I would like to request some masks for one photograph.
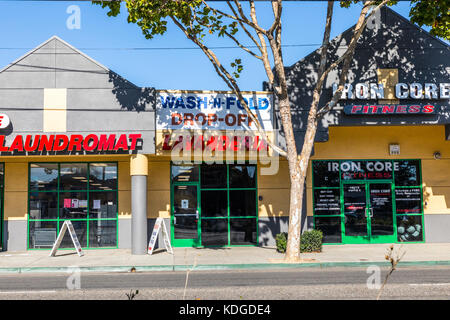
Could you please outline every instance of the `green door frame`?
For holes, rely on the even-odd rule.
[[[259,242],[259,231],[258,200],[258,167],[255,163],[255,187],[249,188],[231,188],[229,184],[230,178],[229,179],[230,172],[229,172],[231,164],[224,164],[227,168],[227,188],[201,188],[201,164],[195,164],[199,166],[199,173],[198,181],[186,182],[173,182],[171,178],[170,187],[170,220],[171,242],[174,247],[198,247],[203,248],[202,241],[202,235],[201,226],[202,219],[206,220],[207,219],[226,219],[228,224],[228,244],[219,246],[209,245],[205,247],[223,247],[238,246],[242,247],[251,246],[257,246]],[[174,186],[197,186],[197,210],[198,214],[197,225],[197,239],[175,239],[174,234]],[[201,194],[202,190],[227,190],[227,201],[228,205],[226,217],[208,217],[202,218],[201,201]],[[230,216],[230,190],[255,190],[255,195],[256,211],[254,216]],[[231,219],[238,219],[241,218],[256,218],[256,244],[238,244],[232,245],[230,237],[231,237]],[[172,164],[171,162],[170,175],[172,177]]]
[[[396,221],[395,208],[394,187],[394,183],[390,180],[383,180],[357,180],[341,181],[340,191],[341,211],[342,212],[341,219],[342,243],[347,244],[383,243],[396,242]],[[393,228],[393,235],[372,235],[371,222],[371,218],[368,212],[371,208],[370,195],[370,184],[390,184],[391,193]],[[364,185],[365,187],[366,206],[365,210],[367,227],[367,236],[349,236],[345,235],[345,223],[344,200],[344,185]]]
[[[198,247],[201,245],[200,230],[201,205],[200,204],[200,182],[171,182],[171,192],[170,196],[171,200],[170,208],[170,213],[171,242],[174,247]],[[197,223],[197,238],[187,239],[175,239],[174,227],[174,188],[177,186],[196,186],[197,192],[197,210],[198,214]]]

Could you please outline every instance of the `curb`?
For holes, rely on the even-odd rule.
[[[78,268],[82,272],[126,273],[131,273],[134,267],[134,272],[188,271],[186,270],[199,271],[230,270],[248,269],[250,270],[261,269],[285,269],[308,268],[321,268],[344,267],[365,267],[373,265],[380,266],[390,266],[390,262],[380,261],[359,261],[355,262],[334,262],[300,263],[270,263],[248,264],[226,264],[204,265],[198,265],[193,268],[193,265],[167,265],[145,266],[107,266],[85,267],[28,267],[6,268],[0,268],[0,274],[23,273],[74,273],[74,268]],[[442,261],[409,261],[399,262],[398,267],[423,266],[450,266],[450,260],[444,260]]]

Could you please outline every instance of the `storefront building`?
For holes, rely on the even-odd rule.
[[[278,157],[272,157],[263,138],[254,134],[254,126],[234,96],[228,92],[172,91],[138,87],[92,59],[58,37],[53,37],[0,71],[0,114],[1,119],[0,158],[2,220],[2,250],[50,250],[65,220],[71,220],[83,249],[112,248],[131,248],[133,254],[145,254],[152,229],[157,218],[164,218],[174,246],[193,246],[206,247],[267,244],[264,234],[270,231],[266,222],[277,192],[287,194],[287,177],[275,175],[284,189],[273,192],[273,176],[264,175],[264,169],[278,172]],[[249,92],[245,95],[269,135],[273,136],[273,100],[271,92]],[[68,233],[60,247],[73,247]],[[189,146],[192,136],[197,142]],[[204,154],[198,158],[198,150]]]
[[[174,247],[275,246],[275,235],[288,229],[289,197],[289,173],[287,161],[273,153],[265,138],[284,146],[277,104],[270,90],[245,92],[244,96],[268,135],[262,137],[233,94],[223,91],[158,90],[136,86],[57,37],[53,37],[0,71],[0,195],[2,248],[9,251],[50,249],[64,220],[71,219],[83,249],[130,248],[133,254],[144,254],[156,219],[163,217]],[[416,242],[450,242],[450,177],[450,125],[449,106],[450,84],[450,47],[385,7],[369,25],[356,49],[346,88],[339,105],[320,120],[306,183],[303,230],[314,228],[322,230],[326,244]],[[301,147],[319,61],[319,50],[286,68],[291,95],[293,123],[299,152]],[[333,59],[342,54],[351,36],[351,28],[334,39],[329,51]],[[340,74],[333,70],[326,82],[321,106],[330,99]],[[70,238],[67,234],[61,247],[72,247]]]
[[[450,157],[449,127],[450,69],[450,47],[414,25],[388,8],[384,8],[369,24],[357,46],[345,89],[337,107],[319,120],[317,134],[307,180],[307,218],[305,228],[315,228],[324,231],[324,242],[332,244],[363,243],[430,242],[450,242],[450,189],[449,185]],[[303,136],[314,84],[309,79],[316,79],[320,52],[316,51],[304,58],[287,69],[294,115],[299,148]],[[331,56],[337,57],[344,52],[354,31],[350,29],[334,39],[329,50]],[[331,72],[324,86],[322,106],[331,98],[339,79],[339,73]]]
[[[142,155],[154,153],[154,90],[150,88],[139,88],[82,53],[57,37],[52,37],[0,71],[0,123],[1,223],[2,250],[50,249],[65,219],[71,219],[82,248],[112,248],[131,247],[131,197],[133,193],[132,183],[139,178],[139,172],[133,173],[130,169],[137,169],[133,165]],[[66,234],[61,247],[72,247],[70,236]]]

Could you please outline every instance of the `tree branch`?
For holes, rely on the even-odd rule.
[[[372,10],[370,14],[366,16],[369,9],[374,3],[376,1],[370,1],[366,2],[362,10],[354,31],[354,34],[346,52],[334,63],[323,73],[318,82],[323,82],[326,77],[330,71],[336,67],[344,60],[344,64],[342,70],[338,88],[334,94],[332,98],[323,108],[318,111],[317,116],[318,118],[322,116],[328,112],[336,105],[340,98],[344,88],[344,84],[347,78],[347,72],[350,66],[351,61],[353,57],[354,52],[357,43],[368,21],[375,13],[378,10],[390,0],[383,0],[379,5]]]
[[[224,16],[228,18],[239,22],[240,21],[250,26],[256,30],[258,30],[264,33],[267,31],[258,26],[253,24],[252,22],[248,20],[249,19],[244,20],[236,16],[231,15],[218,9],[213,8],[209,6],[206,2],[206,0],[201,0],[204,5],[208,8],[214,12]]]
[[[274,144],[268,137],[266,133],[262,127],[259,121],[253,113],[249,108],[242,95],[241,91],[234,78],[230,75],[226,69],[220,62],[214,52],[209,49],[194,36],[176,19],[172,16],[170,16],[173,22],[184,32],[186,36],[198,46],[199,46],[208,58],[213,65],[215,69],[218,74],[225,82],[230,89],[236,94],[241,105],[255,124],[256,128],[258,132],[266,141],[272,148],[275,151],[282,156],[286,156],[286,151]]]
[[[277,88],[275,88],[274,83],[275,78],[273,73],[271,64],[270,63],[268,55],[266,39],[264,37],[265,34],[257,30],[255,30],[258,37],[261,43],[261,51],[263,64],[269,81],[269,83],[274,89],[278,94],[281,91]],[[258,24],[256,13],[255,5],[253,0],[251,0],[250,3],[250,14],[252,21],[255,25],[259,25]]]
[[[260,51],[262,54],[262,49],[261,45],[254,37],[241,21],[239,20],[238,22],[241,27],[250,39],[253,41]],[[237,13],[234,8],[231,4],[230,1],[227,1],[227,3],[235,16],[237,16]]]
[[[262,60],[262,56],[260,56],[258,55],[248,48],[240,43],[238,39],[225,30],[223,30],[224,34],[234,41],[239,47],[253,56],[258,59]],[[203,26],[207,28],[212,29],[212,26],[207,24],[202,23],[196,16],[194,17],[197,22],[198,23]]]

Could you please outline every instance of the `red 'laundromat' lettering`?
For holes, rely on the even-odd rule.
[[[115,134],[111,134],[108,138],[106,134],[101,134],[100,137],[98,145],[98,150],[101,151],[106,151],[104,150],[112,151],[114,147],[115,141]]]
[[[49,152],[72,151],[85,151],[89,152],[96,151],[116,151],[121,150],[125,151],[132,150],[130,151],[136,150],[138,141],[143,136],[140,134],[121,134],[116,142],[116,135],[114,134],[109,135],[103,134],[99,136],[95,134],[90,134],[85,137],[79,134],[69,135],[58,134],[56,135],[27,135],[24,143],[24,137],[21,135],[16,135],[10,146],[5,146],[5,141],[6,137],[4,135],[0,135],[0,152],[33,152],[37,150],[41,152],[45,151]]]

